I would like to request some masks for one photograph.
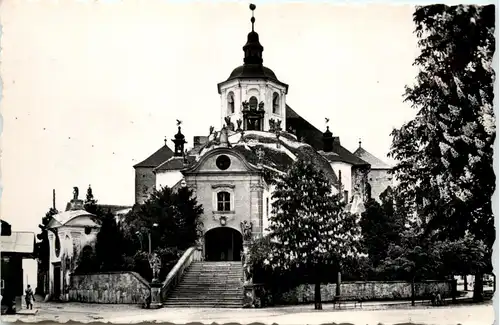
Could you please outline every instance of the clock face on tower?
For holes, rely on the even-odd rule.
[[[229,157],[225,155],[220,155],[222,156],[217,157],[216,162],[216,166],[221,170],[226,170],[230,167],[231,163],[231,161]]]

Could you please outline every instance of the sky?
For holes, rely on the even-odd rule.
[[[220,99],[216,83],[226,80],[232,70],[243,63],[242,47],[251,28],[248,2],[217,3],[149,1],[2,1],[0,13],[2,28],[0,73],[3,81],[3,96],[0,107],[3,118],[3,133],[1,138],[3,191],[0,209],[2,218],[12,224],[13,230],[38,232],[37,225],[52,204],[52,189],[56,190],[56,206],[60,211],[71,198],[73,186],[78,186],[82,197],[90,183],[100,204],[134,204],[134,165],[162,147],[165,135],[171,148],[177,119],[183,120],[183,131],[190,147],[194,135],[208,135],[210,124],[220,128]],[[264,47],[264,65],[272,69],[280,80],[290,85],[286,103],[319,129],[325,130],[325,116],[330,119],[330,129],[347,149],[355,151],[360,137],[365,150],[390,163],[394,162],[386,157],[391,143],[390,132],[412,118],[415,112],[403,99],[404,86],[413,82],[417,72],[412,64],[418,52],[412,19],[413,5],[339,5],[303,2],[299,3],[257,3],[255,28]]]

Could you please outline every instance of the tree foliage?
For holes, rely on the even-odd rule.
[[[159,190],[155,190],[144,204],[136,206],[126,218],[126,222],[129,226],[131,232],[140,234],[134,237],[140,240],[140,244],[147,245],[147,232],[151,235],[153,249],[156,247],[176,247],[181,249],[185,249],[195,244],[201,224],[200,216],[203,212],[202,206],[198,204],[192,190],[188,188],[182,188],[175,192],[171,188],[165,187]]]
[[[321,170],[316,169],[313,165],[302,160],[297,160],[284,175],[280,175],[276,181],[273,194],[272,215],[269,221],[270,239],[272,243],[272,250],[263,262],[279,272],[290,272],[303,275],[304,282],[313,279],[316,286],[315,294],[316,308],[321,309],[321,297],[319,291],[322,269],[334,265],[338,271],[343,259],[357,253],[359,232],[356,222],[356,216],[345,212],[345,204],[338,195],[332,193],[332,186]]]
[[[469,234],[486,245],[489,264],[491,263],[492,246],[496,236],[491,198],[495,188],[495,177],[493,167],[493,145],[496,134],[495,119],[493,109],[493,90],[494,74],[492,62],[495,45],[494,31],[495,25],[495,6],[460,5],[456,6],[432,5],[417,8],[414,14],[419,47],[421,51],[414,64],[420,69],[415,84],[406,88],[405,98],[417,111],[416,117],[393,132],[393,142],[390,154],[400,162],[395,168],[396,176],[400,183],[398,191],[407,197],[415,214],[419,216],[421,224],[429,236],[435,236],[440,240],[458,240]],[[482,300],[481,272],[476,273],[475,300]]]
[[[50,248],[48,236],[48,225],[52,219],[54,215],[58,213],[58,212],[55,208],[51,207],[44,217],[42,219],[42,223],[38,226],[42,231],[38,234],[36,236],[39,241],[35,245],[35,255],[38,261],[38,266],[40,271],[47,271],[49,268],[49,260]]]
[[[492,246],[495,236],[491,199],[495,184],[493,168],[493,144],[495,136],[495,126],[492,102],[494,73],[492,66],[492,59],[495,48],[494,29],[494,5],[484,6],[461,5],[457,6],[432,5],[417,8],[414,19],[421,52],[414,63],[420,69],[415,84],[406,88],[405,98],[417,111],[416,117],[393,132],[393,142],[390,155],[400,162],[395,167],[396,177],[400,183],[398,190],[410,202],[415,213],[422,217],[420,221],[429,233],[437,234],[440,238],[459,239],[469,232],[478,239],[484,240],[488,247]]]
[[[99,217],[102,217],[105,213],[101,207],[96,203],[98,202],[94,197],[93,192],[91,187],[90,184],[87,190],[86,197],[86,198],[84,202],[84,210]]]
[[[375,267],[383,260],[387,257],[387,248],[389,244],[399,245],[402,239],[401,237],[405,227],[405,215],[398,212],[401,212],[395,208],[395,204],[396,198],[390,186],[380,196],[382,202],[380,205],[375,199],[369,199],[365,206],[365,210],[361,216],[360,225],[361,229],[363,246],[369,257],[372,264]]]
[[[124,264],[124,259],[126,244],[126,240],[116,221],[115,216],[108,210],[101,219],[101,227],[96,237],[95,252],[95,260],[96,266],[99,270],[104,272],[109,271],[116,271],[123,270]]]

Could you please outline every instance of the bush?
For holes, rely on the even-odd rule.
[[[185,251],[174,247],[170,247],[172,248],[167,248],[159,249],[156,251],[161,260],[162,268],[161,266],[160,275],[160,279],[166,279],[167,276],[170,271],[175,265],[178,261],[184,252]]]

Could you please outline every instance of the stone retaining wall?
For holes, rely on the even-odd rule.
[[[355,282],[343,282],[341,285],[341,295],[346,296],[351,296],[368,300],[406,300],[411,298],[411,283],[400,281],[357,281]],[[440,292],[443,297],[450,297],[453,289],[453,283],[450,281],[427,281],[415,283],[415,292],[417,299],[427,296],[436,289]],[[314,302],[314,284],[302,285],[281,295],[280,303],[286,304],[307,303]],[[336,290],[336,284],[323,284],[321,288],[322,301],[333,301]]]
[[[113,304],[138,304],[143,303],[144,297],[148,295],[150,291],[150,287],[148,282],[138,274],[134,272],[107,272],[105,273],[97,273],[77,275],[72,275],[70,278],[69,301],[92,303]]]

